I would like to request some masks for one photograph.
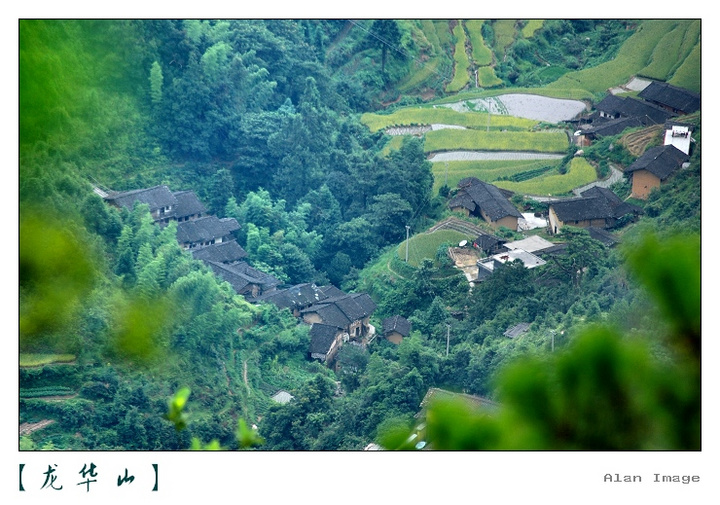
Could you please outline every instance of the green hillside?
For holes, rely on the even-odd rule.
[[[696,352],[699,348],[699,248],[701,224],[701,115],[681,119],[693,125],[690,164],[642,201],[632,199],[629,180],[609,187],[623,201],[639,205],[643,213],[611,224],[617,246],[609,247],[572,225],[556,236],[542,228],[514,231],[448,209],[461,178],[475,177],[516,193],[507,199],[519,212],[546,215],[549,203],[525,195],[569,196],[574,189],[636,161],[618,136],[596,141],[576,157],[571,124],[512,116],[499,96],[511,93],[596,102],[611,88],[643,74],[699,91],[700,29],[699,20],[161,19],[24,19],[19,21],[18,264],[18,415],[21,451],[101,452],[214,450],[361,451],[376,442],[388,449],[406,447],[427,393],[438,388],[480,397],[508,407],[498,421],[461,414],[467,421],[414,435],[440,449],[545,450],[698,450],[700,434]],[[447,252],[464,240],[469,264],[491,253],[471,245],[481,232],[509,242],[537,235],[558,246],[538,269],[511,262],[471,285]],[[315,286],[317,299],[328,293],[338,317],[317,328],[291,311],[299,290],[268,303],[266,295]],[[235,231],[185,247],[200,210],[183,215],[180,201],[193,192],[204,212]],[[149,203],[118,206],[102,195],[152,188],[173,196],[152,214]],[[551,159],[440,161],[458,150],[552,154]],[[383,337],[383,323],[394,315],[406,318],[412,329],[398,345]],[[202,259],[218,239],[221,253],[234,244],[237,256],[216,261]],[[288,473],[306,484],[318,476],[319,466],[302,465]],[[335,342],[340,350],[325,363],[317,347]],[[456,126],[388,134],[389,127]],[[298,498],[293,482],[274,498]],[[612,339],[595,325],[611,326],[620,336]],[[332,483],[326,490],[330,497],[348,491]],[[526,332],[509,339],[507,330],[521,324]],[[521,358],[527,369],[507,368]],[[440,413],[431,423],[453,419]],[[242,476],[256,478],[253,467]]]

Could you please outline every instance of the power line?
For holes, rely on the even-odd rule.
[[[352,20],[348,20],[350,23],[364,31],[387,46],[406,57],[411,59],[417,63],[424,67],[428,64],[417,58],[411,55],[411,54],[399,47],[394,45],[379,35],[366,28]],[[440,73],[432,67],[427,67],[430,71],[442,79],[447,79],[447,76]]]

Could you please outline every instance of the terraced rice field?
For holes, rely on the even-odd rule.
[[[459,112],[474,110],[488,111],[493,114],[503,114],[522,118],[554,123],[570,120],[586,110],[586,104],[579,100],[574,100],[554,98],[538,95],[519,93],[501,95],[493,97],[475,99],[443,105]]]

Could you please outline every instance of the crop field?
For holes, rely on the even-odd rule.
[[[483,112],[459,112],[447,107],[432,108],[428,107],[413,107],[400,109],[390,114],[365,113],[361,117],[361,122],[374,132],[392,126],[402,126],[444,124],[463,126],[469,128],[486,128],[488,124],[488,115]],[[528,130],[537,124],[536,120],[527,119],[497,114],[492,114],[489,119],[490,130]]]
[[[700,82],[701,54],[700,45],[698,44],[693,49],[689,56],[685,59],[680,67],[676,71],[673,76],[668,82],[669,84],[698,92],[700,92]]]
[[[516,20],[510,20],[504,19],[502,20],[498,20],[493,23],[493,28],[495,33],[496,45],[504,53],[507,47],[513,43],[515,38],[515,30]]]
[[[446,91],[451,93],[459,91],[467,85],[469,81],[469,76],[468,72],[469,64],[469,60],[465,49],[466,37],[462,24],[459,21],[452,31],[456,39],[454,54],[454,73],[452,81],[446,86]]]
[[[425,152],[436,152],[462,150],[475,151],[529,151],[543,153],[563,153],[567,151],[568,141],[566,134],[562,132],[532,132],[492,131],[488,132],[476,130],[438,130],[428,132],[425,137]]]
[[[22,367],[27,367],[40,366],[55,363],[68,363],[73,361],[76,359],[75,355],[69,354],[41,354],[21,353],[19,356],[19,365]]]
[[[556,196],[568,194],[575,188],[588,184],[596,180],[597,178],[595,169],[583,158],[574,158],[571,162],[568,170],[566,174],[560,174],[555,171],[549,172],[544,175],[520,182],[506,181],[499,181],[492,183],[498,187],[509,190],[517,193],[535,195],[551,195]]]
[[[469,177],[475,177],[485,182],[494,183],[500,179],[509,178],[536,170],[548,168],[555,170],[561,161],[547,160],[472,160],[470,161],[459,161],[437,162],[433,163],[434,189],[435,194],[447,181],[448,188],[455,188],[461,179]]]
[[[531,38],[538,29],[542,28],[544,20],[528,20],[522,29],[522,33],[523,37],[527,38]]]
[[[478,68],[478,81],[479,86],[486,87],[490,87],[497,86],[501,85],[503,81],[498,78],[493,67],[486,66]]]
[[[421,63],[415,63],[408,76],[401,81],[397,87],[399,92],[404,92],[418,87],[424,83],[429,82],[433,79],[437,79],[441,71],[441,66],[445,57],[438,51],[435,56],[431,56],[428,60]],[[420,25],[429,45],[435,48],[442,48],[442,43],[436,29],[441,28],[444,32],[448,32],[447,23],[443,26],[430,20],[421,20]]]
[[[492,50],[486,45],[481,32],[483,20],[467,20],[465,22],[472,49],[471,55],[474,62],[477,66],[486,67],[492,63]]]
[[[641,74],[642,70],[648,66],[654,57],[658,59],[668,58],[673,62],[678,61],[673,54],[665,54],[655,49],[660,45],[668,43],[675,35],[668,35],[680,24],[686,23],[689,33],[693,33],[695,21],[689,20],[648,20],[643,23],[642,28],[629,37],[614,59],[594,67],[566,74],[556,81],[548,85],[545,89],[570,89],[579,88],[595,93],[601,93],[621,82],[625,82],[635,75]],[[656,72],[661,66],[667,67],[670,65],[658,62],[653,64]],[[696,79],[696,84],[689,89],[695,89],[699,84],[699,64]],[[671,51],[676,55],[678,51]],[[693,49],[687,53],[692,54]],[[692,47],[698,47],[699,43]]]
[[[408,258],[408,262],[411,266],[418,267],[424,258],[434,259],[438,249],[444,242],[451,242],[457,244],[463,240],[471,240],[477,237],[470,237],[463,233],[453,230],[438,230],[431,233],[424,233],[416,235],[410,238],[407,252]],[[409,241],[404,241],[397,247],[397,254],[400,259],[404,261],[406,256],[406,245]]]

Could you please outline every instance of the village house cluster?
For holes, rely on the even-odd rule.
[[[233,235],[241,228],[237,220],[209,215],[206,208],[193,191],[171,191],[165,184],[149,188],[109,193],[94,189],[109,204],[130,210],[136,204],[146,204],[159,227],[177,221],[177,242],[196,259],[204,262],[221,279],[229,283],[237,293],[254,303],[271,303],[282,309],[288,308],[300,322],[310,326],[310,343],[308,357],[332,366],[340,348],[347,343],[364,347],[378,335],[370,319],[377,306],[366,293],[345,293],[334,286],[318,286],[308,283],[284,287],[279,279],[253,267],[247,260],[248,255]],[[695,112],[700,108],[700,95],[664,83],[652,82],[634,98],[623,98],[610,94],[597,104],[593,112],[575,120],[577,127],[573,139],[579,147],[587,146],[604,136],[615,135],[628,128],[660,125],[664,126],[663,145],[648,148],[633,164],[625,168],[624,174],[632,178],[632,197],[643,199],[688,164],[693,142],[693,126],[675,120],[678,116]],[[559,234],[565,225],[587,229],[591,237],[612,248],[618,240],[609,230],[637,218],[643,212],[640,207],[626,202],[604,187],[594,186],[577,192],[577,197],[551,200],[545,220],[549,235]],[[472,176],[461,180],[447,206],[455,213],[481,219],[496,229],[521,230],[524,217],[510,201],[513,194]],[[471,245],[485,254],[477,263],[477,273],[471,283],[481,282],[506,263],[519,260],[528,268],[541,267],[551,255],[563,253],[566,246],[534,236],[512,242],[486,232],[480,232]],[[396,344],[409,335],[413,326],[404,316],[396,315],[382,321],[381,336]],[[507,331],[505,337],[514,338],[528,329],[520,323]]]
[[[310,326],[310,344],[307,356],[331,366],[341,346],[348,343],[364,347],[376,337],[376,330],[369,319],[377,307],[368,294],[348,294],[331,285],[319,287],[309,283],[287,287],[277,278],[253,267],[246,260],[248,255],[233,235],[241,227],[235,218],[220,218],[208,214],[206,208],[193,191],[171,191],[166,184],[130,191],[106,193],[95,187],[96,192],[110,205],[130,210],[137,204],[146,204],[154,221],[158,226],[165,226],[172,221],[177,221],[176,237],[181,247],[192,253],[193,258],[204,262],[221,279],[229,283],[235,291],[253,303],[271,303],[282,309],[288,308],[302,323]],[[409,335],[410,323],[400,316],[396,316],[393,325],[383,324],[383,336],[396,343]]]

